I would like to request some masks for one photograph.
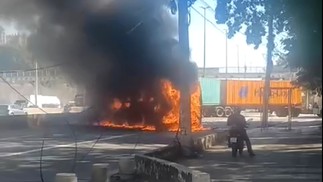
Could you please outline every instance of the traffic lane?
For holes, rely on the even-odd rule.
[[[280,181],[288,181],[292,182],[299,181],[322,181],[321,175],[322,169],[321,161],[322,157],[321,152],[323,151],[318,149],[322,146],[317,145],[315,146],[307,147],[305,151],[304,146],[300,145],[286,151],[285,146],[281,146],[280,150],[274,151],[266,150],[261,151],[255,146],[257,156],[253,159],[246,157],[235,159],[231,158],[231,152],[227,150],[220,152],[218,148],[215,156],[207,153],[204,154],[204,158],[199,161],[188,161],[181,163],[194,169],[210,173],[213,181]],[[272,147],[274,146],[267,145],[267,147]]]
[[[228,146],[216,146],[205,152],[203,157],[197,160],[194,159],[190,160],[180,161],[181,164],[188,166],[193,169],[200,170],[208,173],[211,175],[212,181],[289,181],[321,181],[322,179],[321,173],[322,173],[322,139],[321,132],[314,135],[304,135],[302,139],[296,134],[292,134],[287,137],[283,135],[279,135],[275,138],[251,138],[253,144],[253,148],[257,155],[255,158],[243,157],[239,157],[235,159],[231,157],[231,150],[226,147]],[[278,138],[285,137],[282,139]]]
[[[318,116],[308,115],[300,115],[302,116],[296,118],[292,118],[292,125],[293,127],[312,125],[321,125],[322,123],[322,118],[316,117]],[[214,117],[216,118],[203,118],[202,120],[203,126],[211,128],[225,128],[227,123],[227,118],[220,118]],[[269,117],[269,121],[268,122],[269,126],[283,126],[281,127],[287,126],[288,122],[288,118],[283,118],[272,116],[274,117]],[[255,117],[245,114],[247,115],[243,115],[246,117],[246,120],[251,119],[253,120],[249,121],[248,122],[249,124],[249,128],[256,128],[261,126],[261,124],[260,117]]]
[[[71,143],[77,141],[83,141],[90,140],[95,137],[99,135],[98,131],[88,130],[86,129],[80,130],[72,129],[75,131],[68,130],[66,126],[58,129],[56,128],[33,130],[9,130],[1,131],[0,146],[1,146],[0,151],[0,156],[6,155],[9,153],[18,153],[30,150],[38,150],[42,145],[43,140],[44,142],[44,147],[50,147],[56,145],[63,145],[67,143]],[[126,132],[114,131],[110,131],[108,132],[102,132],[102,136],[117,136],[125,133]]]
[[[2,141],[14,139],[20,139],[25,137],[36,136],[36,135],[41,136],[43,132],[39,131],[41,130],[22,129],[4,129],[0,127],[0,141]]]
[[[89,178],[91,170],[92,164],[106,162],[110,163],[112,167],[116,167],[118,159],[123,156],[126,156],[135,153],[147,152],[152,150],[169,144],[173,136],[171,134],[137,133],[125,132],[127,134],[117,135],[118,132],[110,132],[104,134],[93,147],[93,144],[97,141],[98,133],[96,137],[92,136],[91,141],[79,141],[77,149],[77,161],[75,158],[75,149],[73,140],[61,141],[46,141],[45,143],[42,160],[43,172],[46,179],[45,181],[53,181],[55,174],[59,172],[70,172],[76,160],[76,164],[75,171],[80,179]],[[0,157],[0,181],[6,181],[10,182],[21,181],[39,181],[40,155],[39,144],[36,149],[27,150],[20,152],[11,152],[3,153]],[[111,135],[113,133],[116,135]]]
[[[107,138],[112,142],[117,143],[120,142],[133,144],[138,143],[151,144],[158,143],[167,144],[172,142],[175,138],[175,133],[163,133],[149,132],[127,131],[117,130],[103,128],[93,127],[81,127],[73,128],[74,131],[72,131],[66,127],[60,128],[52,129],[54,128],[43,130],[22,130],[18,131],[14,130],[10,131],[6,130],[4,132],[0,132],[0,136],[2,136],[0,139],[0,157],[19,155],[23,154],[26,151],[36,151],[40,149],[44,140],[44,147],[47,151],[47,149],[55,148],[56,146],[61,147],[65,147],[66,143],[70,146],[80,142],[90,143],[95,139],[100,137],[100,140],[104,140],[101,138]],[[130,135],[134,137],[124,139],[122,136],[124,135]],[[119,140],[111,141],[110,139],[117,139]]]

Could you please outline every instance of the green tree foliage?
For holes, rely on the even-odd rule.
[[[244,34],[246,35],[246,40],[247,44],[252,44],[255,46],[256,50],[262,42],[262,38],[267,35],[268,27],[269,13],[273,14],[274,24],[274,34],[276,35],[285,31],[289,29],[286,15],[286,7],[283,3],[284,0],[274,0],[276,1],[268,0],[217,0],[217,4],[215,12],[215,17],[218,24],[226,24],[228,27],[228,37],[231,38],[237,33],[241,31],[244,26],[246,27]]]
[[[293,0],[295,1],[290,1],[288,5],[289,9],[288,10],[292,18],[290,22],[291,29],[289,33],[291,37],[283,41],[285,48],[288,52],[286,58],[286,62],[290,67],[295,68],[301,68],[298,75],[297,83],[304,86],[309,87],[313,89],[317,87],[322,87],[322,0],[310,0],[306,1],[300,0]]]
[[[218,24],[225,24],[229,27],[228,36],[230,39],[245,26],[246,26],[245,32],[247,44],[253,44],[257,49],[262,42],[263,37],[266,36],[268,29],[268,23],[269,15],[272,14],[274,21],[273,25],[274,31],[274,37],[281,33],[287,33],[287,35],[282,42],[283,47],[288,53],[284,56],[288,65],[293,68],[302,68],[300,72],[299,71],[298,83],[304,85],[317,86],[317,84],[322,82],[318,78],[322,77],[322,12],[322,0],[311,0],[307,1],[301,0],[217,0],[217,4],[215,17]]]

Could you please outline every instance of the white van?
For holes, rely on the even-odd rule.
[[[48,96],[38,95],[37,98],[37,106],[40,108],[61,108],[61,103],[58,97],[56,96]],[[35,107],[35,95],[30,95],[30,99],[31,103],[28,103],[27,107]]]

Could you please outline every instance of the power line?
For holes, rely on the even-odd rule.
[[[204,0],[200,0],[200,2],[201,2],[207,6],[212,7]],[[215,10],[212,8],[208,8],[208,10],[209,10],[214,14],[215,14]],[[241,35],[245,36],[245,34],[239,31],[237,33],[241,34]]]
[[[4,82],[14,91],[20,96],[26,100],[28,102],[32,104],[38,108],[39,109],[46,114],[48,114],[48,113],[37,105],[36,105],[27,98],[22,94],[15,88],[5,79],[0,75],[0,79]],[[41,182],[44,182],[43,168],[42,164],[43,160],[43,151],[45,142],[45,138],[44,140],[43,138],[40,150],[40,159],[39,163],[40,175]],[[78,151],[77,145],[77,141],[75,133],[71,126],[69,122],[65,117],[64,119],[69,127],[70,127],[71,131],[72,131],[75,143],[75,149],[73,169],[74,171],[74,167],[76,163],[77,157],[77,149]]]
[[[205,18],[208,23],[209,23],[216,29],[227,36],[227,35],[226,31],[221,30],[218,26],[206,17],[200,12],[195,8],[192,6],[191,8],[202,17]],[[205,6],[210,7],[212,7],[204,0],[200,0],[200,2],[202,2]],[[214,14],[215,14],[215,10],[212,8],[206,8],[209,10]],[[245,34],[239,31],[236,33],[239,33],[241,35],[246,36]],[[236,46],[240,47],[240,46],[237,42],[236,44],[235,42]],[[227,37],[226,38],[227,40]]]
[[[217,26],[217,25],[210,20],[195,8],[192,6],[191,8],[202,17],[208,22],[215,28],[220,32],[224,34],[226,36],[227,36],[227,32],[225,31],[224,31],[218,27]],[[235,43],[237,47],[238,45],[239,47],[239,44]],[[206,2],[207,6],[211,7],[207,4]],[[206,8],[208,9],[212,10],[210,8]],[[227,40],[227,37],[226,38]]]
[[[62,66],[63,65],[67,63],[58,63],[60,64],[50,65],[52,66],[41,67],[36,69],[36,68],[27,69],[23,70],[14,70],[0,71],[0,74],[12,73],[25,72],[31,71],[42,70],[53,68]]]
[[[226,43],[225,41],[226,49],[225,47],[226,51],[226,74],[227,72],[228,58],[227,54],[228,55],[227,51],[228,47],[228,43],[227,30],[224,31],[217,27],[218,26],[206,17],[206,14],[203,14],[199,12],[196,8],[192,7],[192,9],[202,17],[204,18],[204,22],[206,21],[210,23],[215,28],[222,33],[225,34],[225,39]],[[239,49],[239,44],[235,43],[238,49]],[[205,9],[203,8],[205,13],[206,9],[212,9],[210,8],[206,8]],[[206,7],[211,7],[207,4],[206,2]],[[239,65],[237,65],[237,66],[239,70]],[[239,59],[238,57],[237,59]]]
[[[217,25],[213,23],[213,22],[206,17],[194,7],[192,6],[191,8],[202,17],[206,19],[206,21],[212,25],[213,25],[214,29],[215,28],[220,32],[224,34],[226,33],[218,27],[217,26]]]

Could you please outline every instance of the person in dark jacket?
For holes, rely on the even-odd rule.
[[[247,123],[245,118],[242,114],[241,116],[241,109],[239,108],[235,108],[234,111],[234,113],[229,116],[227,121],[227,125],[230,126],[235,126],[239,131],[241,135],[241,136],[246,143],[249,156],[254,157],[255,155],[252,149],[251,143],[247,133],[246,131]]]

